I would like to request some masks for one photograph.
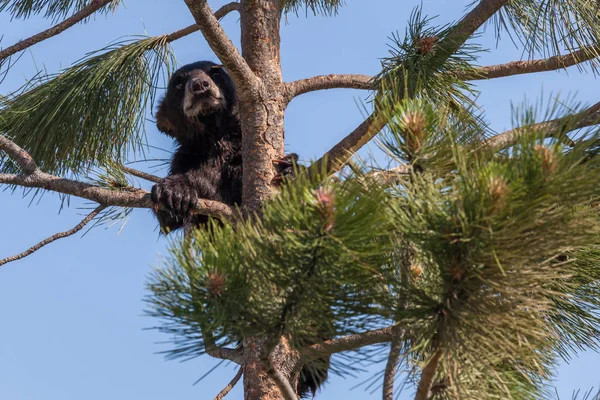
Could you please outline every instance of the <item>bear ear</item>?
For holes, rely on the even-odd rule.
[[[171,136],[175,135],[174,134],[174,127],[168,118],[164,108],[164,101],[162,101],[156,114],[156,124],[158,129],[162,132]]]

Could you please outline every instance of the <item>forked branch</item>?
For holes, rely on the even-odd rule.
[[[249,91],[253,92],[257,87],[259,81],[235,46],[226,34],[211,9],[206,0],[184,0],[193,16],[203,35],[211,48],[224,65],[234,81],[238,90],[242,93]]]
[[[100,212],[106,208],[106,206],[100,205],[83,219],[83,220],[74,227],[66,231],[55,234],[47,238],[23,252],[19,254],[2,259],[0,259],[0,266],[23,258],[30,255],[36,251],[40,249],[46,245],[55,241],[62,238],[68,237],[73,235],[79,231],[97,216]]]
[[[50,28],[21,41],[0,51],[0,61],[1,61],[11,56],[36,44],[59,34],[85,19],[95,12],[112,2],[114,0],[97,0],[84,7],[79,11],[75,13],[70,17]]]

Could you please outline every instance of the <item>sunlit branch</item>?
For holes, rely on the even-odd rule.
[[[138,208],[155,208],[149,193],[141,189],[133,191],[129,190],[125,191],[111,190],[75,180],[63,178],[42,172],[28,153],[6,137],[0,135],[0,150],[4,151],[16,161],[27,175],[11,174],[0,174],[0,184],[18,185],[23,187],[38,188],[64,194],[71,195],[93,201],[105,206],[116,206]],[[195,205],[192,213],[212,216],[224,220],[232,220],[235,211],[229,205],[213,200],[199,199]]]
[[[526,61],[515,61],[503,64],[480,67],[471,72],[466,75],[459,75],[458,78],[466,80],[476,80],[491,79],[531,73],[543,72],[564,69],[598,57],[600,52],[600,46],[596,45],[587,47],[565,55],[558,55],[543,59]]]
[[[340,88],[356,89],[373,90],[375,86],[373,82],[373,77],[367,75],[351,74],[332,74],[328,75],[321,75],[286,83],[286,102],[290,101],[295,97],[309,92],[321,90]]]

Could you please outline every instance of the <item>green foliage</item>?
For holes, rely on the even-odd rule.
[[[72,13],[79,11],[85,7],[95,2],[95,0],[0,0],[0,12],[6,11],[10,13],[13,18],[21,18],[25,19],[31,17],[29,16],[43,13],[44,17],[51,17],[56,20],[61,19]],[[114,0],[102,9],[106,12],[113,10],[119,5],[120,0]]]
[[[371,186],[367,195],[365,185],[355,180],[340,185],[332,183],[317,188],[307,179],[288,187],[266,207],[261,219],[240,223],[235,227],[214,225],[208,230],[196,230],[186,239],[173,243],[167,268],[154,271],[149,286],[152,295],[148,299],[151,309],[150,314],[162,318],[165,322],[159,329],[178,335],[174,350],[167,352],[171,357],[192,356],[202,353],[202,339],[198,330],[211,331],[218,341],[233,342],[259,333],[276,339],[282,334],[289,335],[295,345],[366,328],[375,323],[368,315],[373,313],[375,300],[386,291],[381,269],[392,239],[385,227],[389,218],[385,200],[388,196],[380,189]]]
[[[600,29],[598,24],[599,10],[597,2],[586,0],[513,0],[502,9],[499,19],[501,25],[509,27],[514,35],[520,40],[524,47],[531,55],[540,54],[545,57],[561,54],[565,51],[571,52],[582,49],[585,57],[591,59],[591,65],[595,72],[599,65],[597,59],[599,55],[597,45],[600,38]]]
[[[173,335],[175,347],[166,353],[171,357],[197,356],[204,351],[202,332],[212,332],[218,342],[231,343],[258,334],[273,338],[286,334],[296,346],[394,323],[406,328],[403,346],[408,365],[414,367],[408,379],[413,379],[434,354],[442,354],[435,381],[447,387],[434,398],[544,398],[558,357],[566,358],[580,348],[597,348],[600,331],[599,269],[600,229],[598,213],[600,169],[594,167],[594,160],[583,163],[586,147],[585,141],[567,153],[559,144],[544,145],[542,132],[527,131],[512,149],[498,154],[460,139],[462,127],[454,120],[437,115],[425,101],[417,99],[394,105],[399,116],[419,113],[423,119],[422,149],[429,148],[421,168],[393,187],[380,187],[366,175],[357,174],[321,184],[301,178],[287,185],[279,196],[265,206],[261,218],[233,226],[215,224],[173,244],[166,267],[155,271],[150,281],[149,313],[164,321],[158,328]],[[391,155],[407,158],[407,126],[400,116],[399,122],[390,125],[390,134],[382,141]],[[339,373],[349,372],[353,356],[336,363]]]
[[[474,127],[484,126],[477,107],[471,97],[476,94],[471,84],[459,78],[473,73],[473,65],[480,50],[477,46],[466,43],[448,55],[447,47],[454,44],[448,38],[452,31],[451,27],[447,26],[439,28],[430,26],[431,19],[421,15],[421,8],[416,8],[411,15],[408,27],[403,38],[397,33],[393,34],[390,49],[390,56],[382,59],[382,72],[376,77],[380,84],[380,90],[375,100],[375,105],[386,119],[397,119],[397,109],[404,100],[418,98],[431,105],[436,112],[449,118],[457,118],[462,125],[470,124]]]
[[[33,81],[26,87],[5,99],[0,110],[0,132],[7,134],[19,145],[28,151],[44,171],[62,174],[69,172],[82,173],[94,165],[123,160],[126,153],[140,151],[144,141],[144,117],[148,106],[153,103],[154,88],[161,82],[161,72],[170,70],[174,62],[165,36],[115,43],[102,51],[93,53],[61,73],[41,78],[39,82]]]
[[[597,169],[581,163],[585,148],[582,144],[566,154],[558,145],[547,147],[543,145],[541,132],[524,132],[520,143],[500,156],[484,150],[474,151],[452,141],[446,143],[452,150],[453,168],[441,178],[438,169],[415,174],[398,188],[396,229],[414,248],[422,273],[419,296],[409,294],[407,311],[429,309],[430,319],[414,332],[410,357],[416,365],[421,365],[437,350],[444,354],[436,379],[443,382],[453,382],[451,391],[442,393],[439,398],[539,398],[545,391],[545,384],[551,376],[557,354],[565,357],[576,349],[597,347],[600,328],[596,254],[600,241],[596,204],[599,194]],[[387,147],[402,148],[403,142],[393,144],[392,137],[401,138],[403,133],[388,138]]]

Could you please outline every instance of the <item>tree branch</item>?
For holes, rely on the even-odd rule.
[[[0,184],[9,184],[42,189],[75,196],[93,201],[105,206],[116,206],[138,208],[155,208],[149,193],[141,189],[124,191],[111,190],[78,181],[55,176],[41,171],[28,153],[6,137],[0,135],[0,150],[4,151],[18,163],[27,175],[7,174],[0,174]],[[201,199],[196,202],[193,213],[211,216],[224,220],[232,220],[234,215],[233,208],[226,204],[217,201]]]
[[[401,356],[402,344],[402,339],[404,332],[398,325],[393,328],[390,351],[384,375],[383,390],[383,400],[394,400],[394,383],[399,361]]]
[[[203,330],[202,334],[203,334],[205,350],[207,354],[214,358],[232,361],[237,364],[242,365],[242,355],[240,349],[234,349],[222,347],[219,346],[215,343],[211,332],[206,332]]]
[[[441,350],[438,350],[427,364],[423,370],[421,376],[417,389],[415,400],[428,400],[430,397],[430,392],[433,385],[433,380],[441,359],[442,354]]]
[[[253,92],[258,88],[258,80],[244,59],[240,54],[237,49],[225,33],[211,9],[206,0],[184,0],[201,31],[211,48],[224,65],[234,81],[237,89],[243,93],[247,91]]]
[[[331,148],[325,155],[315,162],[309,169],[312,169],[315,165],[320,172],[320,166],[326,162],[327,166],[326,168],[328,172],[334,172],[342,168],[345,163],[363,146],[371,140],[387,124],[387,120],[375,111],[352,132],[347,136]]]
[[[594,125],[600,123],[600,101],[587,109],[579,113],[552,120],[513,129],[502,133],[488,139],[483,144],[487,147],[499,150],[513,146],[518,140],[521,134],[533,131],[544,133],[544,138],[556,137],[561,138],[571,131]],[[573,141],[567,138],[570,142],[570,146],[574,145]]]
[[[242,376],[243,374],[243,367],[240,367],[238,371],[234,377],[226,387],[216,396],[214,400],[222,400],[233,388],[238,382]]]
[[[0,259],[0,266],[23,258],[33,253],[41,248],[46,245],[59,239],[67,237],[72,235],[78,232],[102,211],[107,207],[103,205],[100,205],[83,219],[81,222],[71,229],[63,232],[58,233],[44,240],[33,246],[27,250],[19,254],[2,259]]]
[[[340,169],[354,153],[367,143],[387,124],[388,120],[376,110],[351,133],[331,149],[320,159],[312,165],[320,172],[323,163],[327,160],[327,172],[332,173]],[[510,0],[481,0],[478,5],[460,20],[443,40],[439,42],[437,51],[438,51],[447,58],[457,51],[471,35],[499,10],[503,6]]]
[[[507,63],[476,68],[471,72],[467,73],[457,74],[457,78],[469,81],[499,78],[516,75],[550,71],[567,68],[590,60],[600,56],[600,45],[593,45],[565,55],[558,55],[543,59],[526,61],[515,61]],[[313,91],[339,88],[373,90],[377,90],[372,76],[356,74],[331,74],[329,75],[321,75],[286,83],[286,103],[290,102],[294,97]]]
[[[391,342],[393,337],[393,327],[387,327],[381,329],[345,336],[309,346],[305,351],[304,360],[305,362],[319,358],[342,352],[354,350],[370,345]]]
[[[313,91],[340,88],[374,90],[375,86],[373,82],[373,77],[367,75],[351,74],[331,74],[329,75],[321,75],[286,83],[285,86],[286,96],[285,94],[286,103],[288,103],[296,96]]]
[[[476,80],[491,79],[531,73],[551,71],[570,67],[598,57],[600,52],[600,45],[589,46],[569,54],[553,56],[545,59],[526,61],[516,61],[503,64],[482,67],[476,69],[471,73],[457,76],[461,79],[468,80]]]
[[[0,184],[11,184],[25,187],[38,188],[64,194],[72,195],[78,197],[90,200],[106,206],[114,206],[138,208],[146,208],[153,209],[155,206],[150,197],[150,193],[140,189],[133,191],[123,191],[111,190],[74,180],[58,177],[39,171],[27,176],[10,174],[0,174]],[[201,199],[196,202],[193,213],[211,216],[224,220],[232,220],[234,215],[234,210],[228,205],[217,201]]]
[[[274,381],[279,389],[285,400],[298,400],[296,394],[289,381],[279,370],[275,368],[272,362],[270,357],[267,357],[265,361],[266,365],[266,369],[268,374]]]
[[[121,167],[120,167],[124,172],[142,179],[144,179],[151,182],[158,183],[162,182],[164,180],[163,179],[157,176],[150,174],[131,168],[121,165]]]
[[[506,4],[511,0],[481,0],[477,6],[476,6],[457,23],[449,34],[440,45],[444,48],[451,54],[455,52],[489,19]]]
[[[187,27],[169,34],[166,41],[170,42],[174,41],[191,34],[200,30],[200,26],[198,24],[194,24]],[[231,2],[223,6],[214,13],[215,19],[219,20],[223,18],[228,14],[233,11],[240,11],[240,3],[236,2]]]
[[[6,137],[1,135],[0,136],[0,149],[8,154],[23,170],[27,175],[32,174],[39,170],[39,168],[33,159],[28,153]]]
[[[113,1],[114,0],[97,0],[92,2],[65,20],[50,28],[30,37],[20,41],[15,44],[0,51],[0,61],[49,38],[57,35],[83,20]]]

